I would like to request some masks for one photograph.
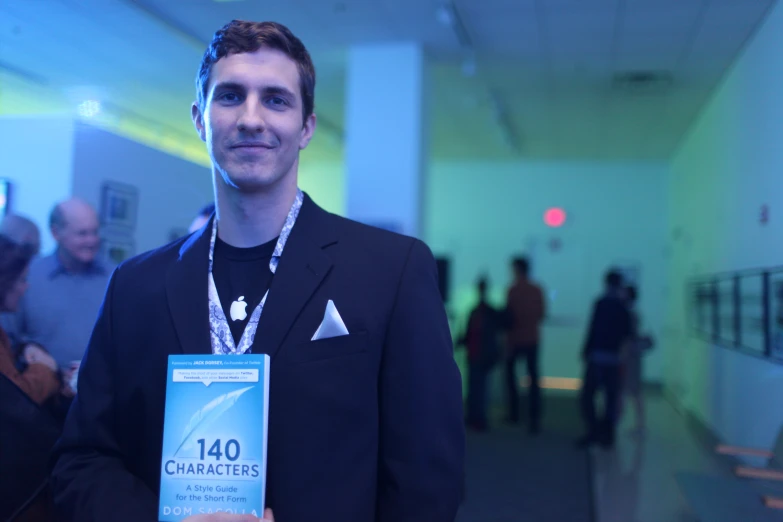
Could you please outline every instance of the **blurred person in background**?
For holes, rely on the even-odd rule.
[[[631,318],[624,292],[622,275],[617,270],[610,270],[605,277],[605,292],[594,304],[587,334],[581,355],[586,367],[580,398],[583,417],[586,425],[586,434],[576,442],[578,447],[585,447],[598,443],[610,449],[614,444],[621,389],[621,372],[622,350],[631,334]],[[595,403],[595,396],[601,389],[604,393],[604,414],[599,421],[596,416]]]
[[[507,294],[506,319],[508,329],[507,338],[506,379],[508,402],[508,414],[507,421],[515,425],[519,420],[519,385],[516,372],[516,365],[519,358],[526,359],[529,379],[529,396],[528,429],[531,434],[537,434],[540,430],[542,411],[540,385],[540,327],[546,314],[545,298],[542,289],[529,279],[530,268],[528,258],[520,257],[512,261],[514,281]]]
[[[470,314],[465,332],[459,342],[466,348],[469,374],[468,381],[466,422],[468,426],[478,431],[484,431],[488,430],[487,413],[487,377],[499,359],[500,346],[499,339],[502,327],[502,313],[490,305],[487,300],[487,293],[488,281],[483,277],[478,280],[477,288],[479,301]]]
[[[17,359],[7,334],[0,327],[0,372],[8,378],[36,403],[41,405],[50,398],[56,395],[60,388],[60,382],[57,372],[58,368],[54,359],[40,347],[33,344],[25,345],[20,357],[26,367],[19,371]],[[0,234],[0,310],[4,312],[15,312],[22,297],[28,287],[27,274],[34,251],[29,245],[19,244]]]
[[[635,410],[635,424],[631,434],[642,434],[645,429],[645,415],[644,400],[642,390],[643,366],[643,357],[653,346],[651,337],[641,333],[641,318],[637,307],[638,293],[636,286],[630,285],[625,288],[625,295],[630,315],[631,329],[629,337],[624,347],[622,361],[623,393],[630,397]]]
[[[215,211],[215,203],[209,203],[202,208],[189,227],[188,233],[192,233],[200,229],[209,222],[209,220]]]
[[[0,223],[0,234],[11,240],[11,241],[20,245],[25,245],[29,247],[33,256],[38,256],[41,246],[41,236],[37,225],[27,217],[16,214],[7,214]]]
[[[5,333],[0,327],[0,380],[7,381],[2,383],[3,392],[0,396],[0,489],[0,519],[18,522],[54,522],[54,516],[50,493],[46,486],[48,456],[60,432],[59,427],[43,406],[51,400],[57,398],[61,385],[56,361],[38,345],[26,344],[17,355]],[[27,288],[27,273],[36,248],[28,242],[19,243],[0,233],[0,312],[14,312]]]
[[[40,252],[41,240],[39,229],[33,221],[26,217],[16,214],[7,214],[0,222],[0,235],[4,236],[15,244],[28,246],[31,251],[33,256],[37,256]],[[0,326],[6,333],[10,340],[12,346],[15,350],[21,343],[21,339],[18,338],[18,334],[15,315],[5,312],[0,312]]]

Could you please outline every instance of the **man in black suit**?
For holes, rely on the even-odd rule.
[[[450,332],[438,288],[435,260],[427,246],[418,240],[365,226],[325,212],[297,188],[298,155],[307,146],[317,123],[313,113],[314,69],[305,47],[280,24],[233,21],[217,32],[203,59],[197,81],[198,101],[192,106],[193,121],[212,158],[217,211],[208,224],[193,235],[123,263],[114,272],[81,369],[77,395],[55,454],[53,484],[55,500],[63,521],[140,522],[157,520],[167,363],[168,354],[263,353],[271,356],[267,502],[278,522],[453,521],[462,497],[464,445],[461,380],[453,358]],[[337,310],[349,335],[312,340],[329,306]],[[241,317],[231,312],[231,302],[242,301],[257,312]],[[197,520],[258,520],[238,515],[221,515]]]
[[[610,270],[605,277],[606,292],[595,302],[582,354],[586,367],[581,393],[581,407],[586,426],[586,435],[577,441],[578,446],[585,447],[597,442],[608,448],[613,446],[614,442],[621,383],[620,376],[621,352],[623,346],[631,334],[631,317],[624,294],[623,277],[617,270]],[[599,389],[604,389],[604,415],[600,422],[596,419],[595,404],[595,396]]]

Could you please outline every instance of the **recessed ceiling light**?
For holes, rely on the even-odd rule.
[[[87,118],[92,118],[96,116],[100,113],[101,109],[101,105],[99,101],[95,100],[87,100],[81,103],[80,103],[77,109],[80,116]]]

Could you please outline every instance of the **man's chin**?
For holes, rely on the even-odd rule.
[[[230,184],[242,193],[252,193],[269,191],[272,188],[280,184],[283,178],[265,172],[263,173],[244,174],[239,176],[230,177]]]

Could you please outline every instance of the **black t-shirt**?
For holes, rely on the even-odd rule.
[[[213,277],[223,310],[234,339],[235,345],[239,344],[249,319],[271,284],[272,274],[269,268],[270,260],[277,242],[277,238],[267,243],[252,248],[239,248],[231,246],[216,237],[213,268]],[[235,312],[233,318],[231,313],[232,303]],[[242,307],[241,302],[246,303],[246,307]]]

